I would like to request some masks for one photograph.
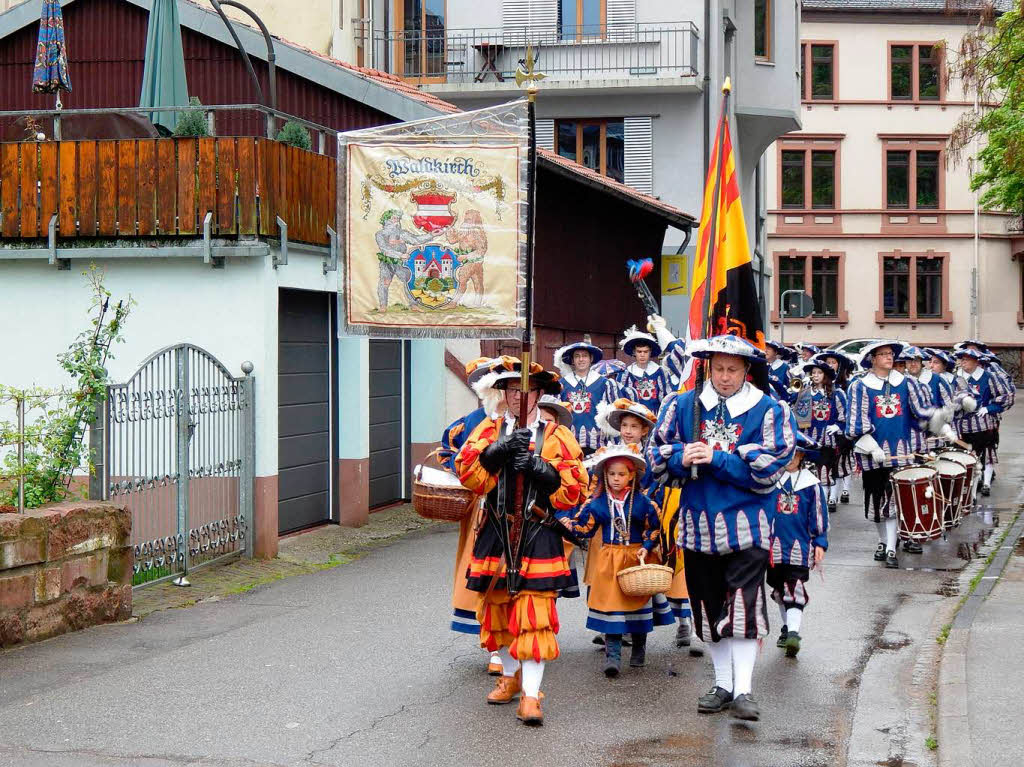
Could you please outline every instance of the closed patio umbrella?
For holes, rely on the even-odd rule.
[[[56,108],[61,109],[60,90],[71,92],[72,87],[68,69],[68,63],[62,14],[59,0],[43,0],[32,87],[35,93],[57,93]]]
[[[154,0],[149,18],[140,106],[147,107],[189,106],[189,101],[177,0]],[[155,112],[150,115],[153,123],[172,133],[177,123],[178,112]]]

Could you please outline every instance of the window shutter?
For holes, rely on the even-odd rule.
[[[606,25],[608,39],[633,39],[636,27],[636,0],[606,0]]]
[[[644,193],[653,194],[653,118],[649,116],[624,117],[624,179],[626,184]]]
[[[502,15],[503,33],[506,43],[517,43],[521,45],[530,42],[550,43],[555,39],[558,23],[558,0],[502,0]]]
[[[554,151],[554,119],[548,118],[538,118],[535,122],[537,146],[544,149]]]

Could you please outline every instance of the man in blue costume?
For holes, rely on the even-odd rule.
[[[561,399],[566,402],[573,417],[572,433],[587,457],[606,443],[606,437],[596,422],[598,404],[610,404],[620,397],[620,387],[616,382],[592,370],[592,366],[604,357],[600,348],[585,340],[564,346],[555,352],[555,363],[562,375]]]

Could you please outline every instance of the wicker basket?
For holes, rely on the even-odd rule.
[[[422,517],[433,520],[449,522],[460,522],[470,514],[477,499],[471,491],[461,486],[437,485],[422,480],[423,468],[422,464],[414,474],[412,502],[415,511]],[[439,451],[435,450],[428,455],[427,459],[433,458],[440,465],[437,455]]]
[[[666,592],[670,589],[674,575],[674,569],[665,565],[649,564],[644,563],[644,551],[642,548],[639,555],[640,561],[639,565],[623,569],[617,573],[617,578],[620,589],[625,595],[634,597],[649,596]]]

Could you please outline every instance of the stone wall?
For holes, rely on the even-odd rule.
[[[80,501],[63,503],[19,514],[0,514],[0,648],[40,640],[93,625],[127,619],[132,613],[132,586],[133,550],[130,545],[131,515],[128,510],[103,502]]]

